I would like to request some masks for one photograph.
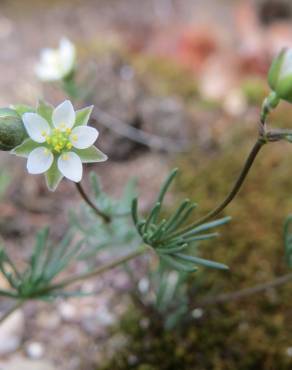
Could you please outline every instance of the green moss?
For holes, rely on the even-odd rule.
[[[151,56],[140,54],[140,55],[131,55],[133,65],[137,71],[138,75],[148,86],[155,94],[164,95],[174,94],[179,96],[186,100],[193,99],[198,96],[198,87],[194,76],[187,70],[173,61],[169,60],[169,59],[157,56]]]
[[[167,331],[150,317],[150,328],[144,329],[139,325],[143,315],[133,307],[122,321],[118,330],[123,332],[128,338],[128,345],[105,365],[99,369],[105,370],[114,369],[121,370],[125,369],[178,370],[190,369],[203,370],[209,369],[222,370],[270,369],[285,370],[291,369],[291,361],[286,352],[292,343],[291,298],[291,285],[287,284],[275,290],[257,294],[241,300],[206,306],[202,318],[189,321],[174,331]],[[292,146],[284,143],[267,144],[260,154],[241,192],[225,213],[234,217],[232,223],[221,230],[221,238],[216,242],[202,244],[200,249],[203,256],[227,263],[231,269],[229,273],[225,273],[202,269],[199,275],[194,274],[190,280],[190,292],[196,283],[196,294],[192,293],[194,305],[207,296],[233,291],[272,279],[277,276],[288,272],[283,256],[282,227],[284,218],[292,209],[292,187],[291,168]],[[197,149],[179,160],[181,175],[179,179],[178,190],[192,197],[200,203],[200,216],[215,205],[226,195],[253,143],[254,131],[250,132],[240,130],[220,144],[213,153],[205,153]],[[134,365],[129,365],[128,359],[131,354],[138,360]]]

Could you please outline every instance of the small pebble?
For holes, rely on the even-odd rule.
[[[146,293],[148,292],[150,283],[149,284],[149,279],[147,278],[143,278],[139,280],[138,284],[138,288],[140,292],[145,294]]]
[[[292,357],[292,347],[288,347],[286,350],[287,355],[288,357]]]
[[[73,305],[67,302],[62,302],[59,306],[59,311],[61,316],[63,320],[68,321],[72,321],[76,319],[77,315],[76,307]]]
[[[204,313],[203,309],[199,308],[197,308],[193,310],[192,313],[192,317],[196,319],[200,319],[203,315]]]
[[[21,310],[17,310],[6,319],[0,326],[0,355],[4,355],[16,351],[19,347],[23,338],[24,332],[24,318],[23,314]]]
[[[26,352],[29,358],[34,359],[39,359],[43,357],[44,353],[44,348],[42,344],[38,342],[32,342],[28,344],[26,348]]]

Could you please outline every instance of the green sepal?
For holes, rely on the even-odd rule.
[[[11,105],[11,108],[15,110],[18,114],[20,116],[21,116],[25,113],[31,112],[34,113],[36,112],[36,110],[30,106],[22,104],[19,104],[15,105]]]
[[[43,100],[39,100],[37,109],[37,113],[42,117],[51,125],[52,125],[52,115],[54,108],[52,105]]]
[[[107,160],[108,159],[107,155],[102,152],[94,146],[92,146],[86,149],[72,149],[80,158],[83,163],[88,163],[103,162]]]
[[[49,170],[45,173],[46,182],[47,186],[50,191],[55,191],[63,177],[63,176],[59,170],[57,164],[57,158],[55,157],[52,165]]]
[[[27,158],[31,151],[40,146],[40,143],[38,143],[29,138],[25,140],[24,139],[23,143],[19,145],[10,151],[10,153],[21,157]]]
[[[88,122],[94,106],[92,105],[87,107],[86,107],[82,109],[76,111],[76,118],[74,127],[83,125],[87,125]]]

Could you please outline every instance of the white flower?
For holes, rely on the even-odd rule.
[[[25,128],[29,137],[20,145],[13,149],[12,153],[27,158],[27,169],[30,174],[40,174],[45,173],[48,186],[50,190],[55,190],[63,176],[72,181],[77,182],[81,181],[83,172],[82,163],[86,163],[101,162],[107,159],[106,155],[93,146],[98,136],[98,132],[95,128],[86,126],[93,107],[88,107],[75,112],[71,102],[67,100],[54,109],[50,106],[42,102],[39,106],[36,112],[25,112],[22,117]]]
[[[58,49],[54,49],[46,48],[41,51],[40,60],[36,67],[35,71],[39,79],[43,81],[57,81],[62,79],[69,75],[73,70],[75,65],[76,59],[76,52],[74,44],[67,39],[63,37],[60,41]]]

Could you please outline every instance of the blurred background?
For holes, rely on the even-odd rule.
[[[44,86],[36,78],[34,70],[41,48],[56,47],[61,37],[66,36],[76,44],[81,76],[85,69],[93,72],[95,87],[94,104],[113,118],[110,122],[97,121],[96,126],[101,132],[98,145],[111,159],[104,164],[91,167],[101,178],[104,190],[118,197],[129,177],[137,176],[142,211],[148,209],[164,177],[172,167],[179,166],[180,175],[168,204],[170,210],[178,197],[189,197],[199,203],[198,215],[208,211],[226,195],[238,173],[256,137],[260,106],[268,91],[266,75],[273,56],[284,46],[292,46],[292,3],[288,0],[79,0],[2,0],[0,4],[0,106],[16,103],[35,104],[40,96],[55,104],[65,99],[64,93],[55,86]],[[152,307],[148,278],[144,278],[148,260],[129,264],[135,284],[129,284],[129,274],[119,268],[96,280],[83,283],[82,289],[96,295],[46,303],[32,302],[15,315],[8,328],[0,332],[0,367],[6,370],[60,370],[134,369],[143,370],[201,370],[292,369],[292,319],[291,284],[238,300],[220,303],[212,298],[223,292],[232,292],[264,282],[289,272],[285,264],[282,233],[283,221],[292,209],[290,169],[292,154],[289,144],[279,143],[265,147],[259,156],[240,194],[224,213],[233,217],[232,223],[222,228],[219,240],[201,246],[202,255],[230,265],[230,273],[202,270],[187,279],[184,294],[189,314],[182,312],[175,328],[166,330],[163,316]],[[20,265],[30,254],[36,230],[50,223],[52,240],[59,240],[66,230],[68,210],[80,202],[71,183],[63,181],[55,194],[47,192],[43,176],[27,176],[24,161],[1,152],[0,193],[0,233],[7,250]],[[120,134],[123,123],[159,138],[158,143],[134,141]],[[291,127],[291,106],[282,102],[270,120],[278,127]],[[82,260],[68,274],[85,268]],[[0,299],[0,310],[6,310],[7,301]]]

